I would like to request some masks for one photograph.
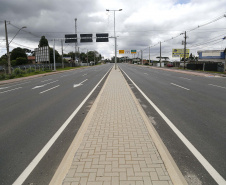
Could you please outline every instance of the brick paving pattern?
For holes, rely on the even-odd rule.
[[[63,185],[137,185],[172,185],[172,182],[166,170],[163,162],[155,146],[135,103],[124,78],[119,70],[112,69],[107,82],[102,93],[95,112],[92,118],[81,144],[74,157],[74,159],[69,171],[63,182]]]

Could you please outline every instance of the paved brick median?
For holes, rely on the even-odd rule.
[[[140,185],[144,184],[151,185],[168,185],[172,183],[164,164],[146,127],[143,119],[129,90],[124,78],[119,70],[112,70],[105,85],[93,116],[81,144],[74,157],[74,159],[69,171],[63,182],[64,185],[100,185],[118,185]]]

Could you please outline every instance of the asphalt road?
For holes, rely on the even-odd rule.
[[[95,66],[89,68],[74,70],[62,73],[42,77],[8,84],[0,86],[0,172],[0,184],[12,184],[16,180],[35,157],[74,111],[109,70],[113,66],[110,64]],[[65,130],[27,178],[24,184],[48,184],[71,142],[75,136],[84,118],[92,104],[106,78],[106,76],[101,83],[83,106],[71,121]]]
[[[145,94],[165,115],[187,139],[201,154],[212,166],[225,181],[226,177],[226,102],[226,78],[222,77],[215,77],[211,76],[207,77],[197,76],[150,68],[127,64],[120,64],[119,66]],[[140,102],[166,146],[182,172],[182,173],[189,184],[217,184],[213,178],[201,164],[200,159],[197,159],[194,155],[172,130],[168,125],[150,104],[141,94],[130,80],[125,76],[131,88]]]

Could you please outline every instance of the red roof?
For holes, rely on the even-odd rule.
[[[27,56],[28,60],[35,60],[35,56],[28,56],[28,58]]]

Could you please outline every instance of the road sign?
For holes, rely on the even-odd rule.
[[[77,34],[67,34],[69,35],[65,35],[65,43],[76,43],[77,41]]]
[[[92,34],[80,34],[80,42],[93,42],[92,38]]]
[[[108,37],[108,33],[97,33],[96,36],[96,42],[108,42],[109,41]]]
[[[131,54],[136,54],[136,50],[131,50]]]
[[[125,50],[119,50],[119,54],[124,54],[125,52]]]

